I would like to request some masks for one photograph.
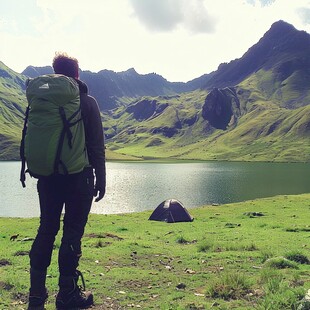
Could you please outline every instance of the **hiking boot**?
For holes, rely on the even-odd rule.
[[[46,270],[42,271],[43,270],[36,270],[32,268],[30,270],[30,288],[29,295],[28,310],[43,310],[44,308],[45,301],[47,300],[48,296],[47,290],[45,286],[46,276]]]
[[[93,296],[91,292],[85,292],[85,282],[81,272],[77,271],[75,276],[60,276],[59,281],[59,292],[56,298],[56,306],[57,310],[66,309],[87,309],[93,305]],[[78,280],[81,275],[83,286],[82,288],[77,285]]]
[[[47,289],[46,291],[45,289],[45,293],[40,295],[39,294],[37,295],[33,294],[32,296],[31,292],[29,296],[28,310],[44,310],[45,308],[44,306],[46,301],[48,297]]]

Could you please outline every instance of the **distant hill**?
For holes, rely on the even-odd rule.
[[[80,77],[89,87],[90,92],[97,100],[101,109],[104,110],[109,110],[124,104],[125,103],[130,101],[130,99],[145,96],[153,96],[174,95],[180,93],[194,90],[202,86],[203,84],[199,78],[187,83],[179,82],[169,82],[161,76],[155,73],[153,73],[142,75],[137,73],[134,68],[128,70],[123,72],[116,72],[109,70],[102,70],[97,73],[89,71],[80,71]],[[53,70],[51,66],[39,67],[28,66],[21,74],[31,77],[35,77],[40,75],[53,73]]]
[[[106,69],[96,73],[81,70],[80,76],[89,86],[91,94],[97,98],[101,109],[107,144],[107,152],[110,158],[150,159],[157,158],[219,160],[266,161],[299,161],[310,162],[310,35],[303,31],[299,31],[282,20],[273,24],[263,37],[240,58],[220,65],[216,71],[204,75],[186,83],[173,83],[154,73],[141,75],[133,69],[117,73]],[[53,72],[51,67],[27,67],[22,74],[17,74],[1,63],[0,68],[0,117],[4,120],[0,124],[0,159],[17,159],[19,137],[25,105],[24,84],[26,78]]]

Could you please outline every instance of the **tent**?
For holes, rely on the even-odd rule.
[[[193,221],[193,218],[188,212],[182,204],[181,202],[175,199],[169,199],[164,201],[154,210],[149,219],[150,220],[160,221],[164,221],[168,223],[181,222],[189,222]]]

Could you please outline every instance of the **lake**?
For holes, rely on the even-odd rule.
[[[105,198],[101,201],[93,204],[91,212],[101,214],[136,212],[155,209],[165,199],[174,198],[180,200],[187,209],[209,204],[223,204],[273,196],[281,194],[298,194],[310,192],[310,163],[251,163],[229,162],[200,162],[178,163],[151,163],[145,162],[141,163],[127,162],[107,162],[107,189]],[[30,178],[27,173],[26,188],[22,188],[19,180],[20,162],[0,162],[0,217],[34,217],[39,216],[39,210],[35,179]]]

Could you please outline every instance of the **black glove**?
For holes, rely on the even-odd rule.
[[[96,180],[96,184],[94,190],[94,197],[96,197],[95,202],[97,202],[101,200],[104,197],[106,189],[106,180],[105,173],[100,173],[100,172],[95,170]]]
[[[95,202],[98,202],[99,201],[104,197],[105,193],[105,188],[101,189],[95,187],[94,192],[94,197],[96,197]]]

